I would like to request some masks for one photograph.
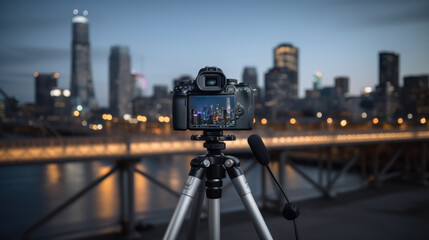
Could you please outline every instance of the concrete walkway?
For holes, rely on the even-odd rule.
[[[301,215],[297,220],[299,235],[301,240],[306,239],[328,240],[337,239],[375,239],[399,239],[420,239],[424,240],[429,239],[429,188],[414,184],[399,182],[391,182],[378,189],[370,188],[365,189],[340,195],[334,199],[321,198],[308,200],[297,203],[301,210]],[[240,240],[245,239],[259,239],[247,215],[247,212],[226,213],[221,216],[222,225],[221,230],[222,239]],[[262,211],[274,239],[295,239],[294,236],[292,223],[282,218],[278,212],[272,211]],[[141,239],[161,239],[167,225],[159,225],[150,230],[139,232]],[[207,239],[207,221],[203,219],[200,225],[199,239]],[[84,239],[121,239],[121,234],[110,234]],[[186,222],[179,239],[186,239]]]

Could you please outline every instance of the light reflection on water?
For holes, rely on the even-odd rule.
[[[135,194],[135,210],[138,212],[142,212],[148,209],[150,209],[151,199],[152,199],[151,194],[149,190],[149,180],[141,175],[139,174],[135,174],[135,192],[139,194]],[[139,168],[144,172],[148,172],[147,167],[141,164],[140,163]]]
[[[0,236],[9,239],[19,238],[24,231],[33,224],[97,178],[109,172],[114,165],[110,162],[93,161],[58,164],[53,164],[0,168],[0,211],[2,216],[0,220]],[[46,224],[39,231],[35,232],[35,236],[85,228],[99,225],[105,222],[117,223],[119,216],[119,205],[118,172],[109,177]],[[136,172],[135,177],[135,208],[137,218],[145,217],[147,221],[156,221],[162,215],[166,222],[179,199]],[[185,182],[190,168],[189,163],[194,156],[188,155],[184,156],[172,156],[148,159],[143,159],[136,167],[149,174],[175,191],[180,193]],[[295,200],[320,195],[316,190],[290,167],[286,166],[284,186],[290,199]],[[244,209],[236,191],[232,187],[229,191],[225,191],[221,200],[221,208],[223,212],[234,209]],[[258,165],[246,175],[254,196],[257,200],[261,193],[261,183],[260,178],[261,170]],[[356,186],[361,182],[358,174],[347,174],[345,178],[341,178],[336,186],[343,187]],[[302,166],[303,170],[317,180],[317,167],[307,166]],[[268,193],[274,193],[274,189],[267,173],[267,189]],[[242,160],[243,169],[250,165],[253,160]],[[279,164],[273,161],[271,168],[277,174]],[[229,181],[225,179],[224,186]],[[166,213],[159,215],[160,211]]]
[[[118,196],[119,194],[117,184],[117,176],[109,176],[95,188],[96,193],[95,195],[96,197],[94,201],[94,205],[97,217],[106,218],[114,216],[116,214],[117,206],[119,202]],[[100,166],[98,172],[97,176],[101,176],[107,174],[111,170],[111,166]]]

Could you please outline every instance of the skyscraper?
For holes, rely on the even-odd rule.
[[[340,76],[342,77],[337,77],[334,79],[335,83],[335,88],[338,93],[342,95],[343,95],[349,92],[349,78],[345,76]]]
[[[393,52],[380,52],[379,55],[379,83],[380,87],[385,88],[388,81],[396,90],[399,86],[399,55]]]
[[[389,122],[394,122],[393,116],[398,113],[399,107],[400,106],[399,99],[400,92],[399,85],[399,55],[393,52],[379,52],[379,83],[377,87],[376,87],[374,99],[375,105],[375,109],[379,117],[383,118]]]
[[[133,82],[132,99],[143,96],[143,92],[145,91],[147,84],[145,76],[142,72],[134,70],[132,70],[131,77],[131,78]]]
[[[290,44],[281,44],[274,49],[274,67],[269,70],[265,75],[265,105],[267,108],[267,114],[273,119],[277,118],[280,113],[286,114],[290,111],[298,97],[298,49]]]
[[[286,68],[288,71],[297,73],[298,69],[298,49],[296,48],[292,45],[287,43],[283,43],[278,46],[274,49],[274,67],[282,68]]]
[[[39,112],[46,114],[52,114],[53,110],[54,100],[51,95],[51,90],[57,87],[57,82],[59,75],[58,73],[54,73],[44,74],[36,72],[34,73],[35,83],[35,103],[37,107]]]
[[[242,79],[244,83],[249,83],[250,85],[253,89],[257,89],[258,86],[257,81],[257,71],[255,67],[251,67],[247,66],[249,67],[245,67],[243,71]]]
[[[429,86],[429,75],[416,75],[414,76],[408,76],[404,77],[404,85],[402,90],[401,97],[402,113],[405,114],[411,113],[415,116],[423,116],[428,113],[429,106],[428,102]]]
[[[132,108],[132,91],[133,83],[130,72],[130,60],[129,51],[128,47],[120,46],[113,46],[110,51],[109,64],[109,104],[111,111],[114,116],[122,116],[125,114],[131,114]]]
[[[86,16],[77,15],[72,18],[72,56],[71,85],[72,111],[76,109],[77,106],[82,106],[82,112],[86,113],[93,109],[97,108],[97,102],[95,98],[94,91],[91,68],[89,34],[88,20]],[[87,15],[86,10],[83,15]]]
[[[277,118],[279,113],[287,113],[293,107],[294,103],[298,98],[298,85],[296,79],[290,78],[289,74],[290,72],[285,68],[271,68],[265,75],[265,105],[267,108],[267,114],[273,119]]]

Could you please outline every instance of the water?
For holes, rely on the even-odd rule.
[[[30,226],[89,184],[93,180],[109,171],[113,166],[112,162],[93,161],[59,164],[33,165],[0,168],[0,239],[19,239]],[[81,231],[93,230],[97,233],[118,227],[119,207],[118,174],[115,173],[52,219],[31,235],[36,237]],[[157,186],[139,174],[135,174],[135,207],[137,219],[142,220],[147,223],[167,222],[178,200],[175,196]],[[189,163],[193,156],[174,156],[144,159],[138,164],[137,168],[151,175],[177,192],[181,192],[189,170]],[[309,183],[289,167],[286,167],[286,177],[284,185],[289,198],[294,201],[321,195]],[[244,208],[233,187],[225,190],[221,202],[221,211],[232,211]],[[346,191],[360,186],[361,180],[358,174],[352,172],[339,179],[335,186],[336,191]],[[255,198],[260,200],[261,190],[261,173],[260,166],[255,166],[246,176]],[[299,166],[305,172],[317,180],[317,167],[309,166]],[[254,160],[242,160],[241,165],[245,169],[252,164]],[[270,195],[274,194],[273,184],[267,184],[267,190]],[[278,172],[278,164],[274,162],[271,165],[273,172]],[[230,179],[224,180],[224,185],[228,184]]]

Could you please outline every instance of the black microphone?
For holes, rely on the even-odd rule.
[[[266,166],[268,165],[270,161],[270,157],[268,152],[260,136],[256,134],[254,134],[248,137],[248,143],[252,151],[252,152],[256,159],[261,165]]]
[[[300,212],[299,208],[294,204],[289,201],[286,195],[284,190],[277,180],[269,167],[270,157],[265,145],[260,136],[256,134],[254,134],[248,137],[248,143],[251,149],[253,154],[258,162],[262,165],[266,167],[272,177],[284,196],[287,202],[284,206],[282,213],[283,217],[288,220],[292,220],[294,225],[295,239],[297,240],[299,239],[295,219],[299,216]]]

